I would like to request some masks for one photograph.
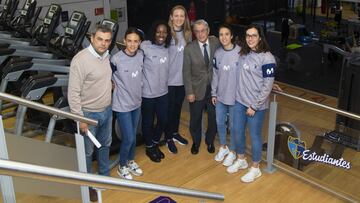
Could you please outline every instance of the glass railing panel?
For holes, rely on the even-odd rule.
[[[78,203],[83,202],[80,199],[76,198],[56,197],[46,196],[42,196],[34,194],[18,192],[15,193],[17,203],[25,203],[34,202],[38,203],[57,202],[76,203]],[[0,192],[0,202],[3,202],[2,194]]]
[[[275,149],[274,158],[291,167],[295,168],[301,175],[315,181],[323,186],[350,197],[360,200],[360,195],[359,191],[360,185],[360,162],[358,161],[360,157],[359,147],[360,143],[360,131],[349,126],[343,123],[339,126],[336,113],[311,105],[280,96],[276,97],[278,102],[277,123],[275,141]],[[318,95],[317,94],[307,93],[307,99],[323,104],[331,106],[335,106],[337,102],[335,98]]]
[[[121,197],[121,202],[152,202],[150,201],[159,202],[171,202],[172,199],[176,202],[217,202],[215,201],[206,200],[195,198],[187,197],[176,195],[171,195],[171,197],[167,195],[155,194],[140,192],[136,192],[128,190],[113,190],[109,189],[107,190],[102,190],[102,195],[104,202],[118,202],[120,201],[119,197]],[[81,203],[81,200],[74,198],[43,196],[26,193],[22,193],[18,192],[16,194],[16,199],[17,203],[24,203],[35,202],[39,203],[56,202],[77,203]],[[0,203],[2,198],[1,193],[0,194]]]
[[[50,167],[75,171],[78,171],[77,158],[74,134],[67,133],[59,130],[54,130],[52,138],[50,143],[45,142],[45,135],[48,128],[33,122],[24,122],[23,132],[21,136],[15,136],[13,127],[8,124],[9,118],[3,122],[8,127],[5,131],[5,135],[9,157],[10,160]],[[15,192],[17,193],[16,198],[21,202],[39,202],[37,201],[26,201],[30,198],[35,200],[44,196],[49,199],[53,197],[62,197],[68,199],[81,199],[80,186],[74,185],[66,184],[19,177],[14,177],[13,180]]]

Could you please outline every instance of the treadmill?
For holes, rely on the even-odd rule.
[[[59,21],[61,13],[61,7],[56,4],[51,4],[41,24],[35,29],[31,26],[31,31],[33,39],[23,39],[19,41],[15,39],[0,43],[0,48],[5,49],[18,49],[38,51],[45,51],[47,50],[46,46],[49,41],[55,34],[55,28],[59,25]],[[24,29],[19,28],[20,31]]]
[[[26,0],[23,5],[22,9],[20,9],[20,13],[17,17],[12,16],[11,18],[7,18],[6,21],[0,23],[7,31],[4,31],[0,32],[0,38],[11,39],[16,38],[27,37],[31,37],[31,30],[28,29],[33,26],[34,26],[42,8],[40,6],[37,10],[36,7],[37,3],[36,0]],[[15,31],[13,32],[10,31]]]
[[[4,7],[3,5],[3,9],[0,13],[0,33],[1,31],[5,31],[8,29],[7,22],[8,22],[12,19],[13,19],[19,3],[19,0],[5,0]]]
[[[67,74],[69,71],[69,59],[54,60],[50,63],[43,63],[34,61],[34,59],[29,57],[21,57],[15,56],[8,60],[6,64],[1,69],[2,74],[0,91],[5,93],[9,82],[16,82],[20,79],[24,72],[34,71],[47,72]],[[75,11],[72,15],[65,29],[65,30],[69,30],[62,37],[58,37],[59,39],[63,38],[70,39],[75,42],[78,47],[71,46],[71,48],[65,48],[71,53],[76,53],[75,50],[80,50],[81,44],[90,25],[90,22],[82,23],[86,21],[86,17],[81,12]],[[56,48],[61,50],[64,45],[65,44],[57,44],[60,46]],[[0,99],[0,112],[3,107]],[[83,18],[82,21],[79,21],[79,17]],[[65,64],[65,60],[67,63]]]

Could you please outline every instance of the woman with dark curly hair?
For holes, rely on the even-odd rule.
[[[167,124],[168,116],[168,86],[169,64],[169,56],[168,49],[171,39],[170,28],[165,21],[156,21],[152,26],[148,34],[149,40],[144,41],[140,46],[144,53],[144,61],[142,86],[142,103],[141,107],[142,117],[142,133],[145,140],[146,150],[146,154],[153,162],[159,162],[164,158],[164,154],[160,150],[158,146],[161,134],[163,133]],[[154,119],[156,115],[156,125],[154,125]]]

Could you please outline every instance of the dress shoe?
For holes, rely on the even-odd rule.
[[[98,200],[98,198],[96,190],[92,188],[89,188],[90,201],[93,202],[97,202]]]
[[[207,151],[210,153],[214,153],[215,151],[215,149],[214,144],[211,144],[207,145]]]
[[[191,148],[191,153],[194,154],[198,154],[199,150],[199,146],[195,144],[193,144]]]
[[[151,161],[156,162],[160,162],[161,160],[161,159],[158,155],[156,148],[153,146],[154,147],[150,147],[146,148],[146,154],[150,159]]]

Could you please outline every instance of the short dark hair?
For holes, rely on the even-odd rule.
[[[166,21],[162,20],[158,20],[154,22],[151,27],[148,34],[148,40],[150,40],[154,45],[156,42],[155,37],[158,26],[163,25],[166,27],[167,31],[167,36],[165,42],[165,46],[166,48],[170,46],[171,38],[172,38],[171,34],[171,30],[169,26]]]
[[[267,42],[264,34],[262,30],[259,26],[252,24],[246,27],[244,37],[242,41],[241,39],[241,45],[240,43],[241,48],[240,55],[246,55],[250,53],[251,49],[247,44],[246,39],[246,31],[253,28],[257,30],[258,33],[261,40],[260,40],[256,50],[255,51],[256,53],[260,53],[269,52],[270,50],[270,48]]]
[[[225,28],[229,30],[231,35],[234,37],[231,39],[231,43],[234,44],[235,42],[235,37],[232,27],[228,24],[222,24],[218,27],[218,31],[220,34],[220,29]]]
[[[93,35],[97,34],[95,33],[99,31],[105,33],[111,33],[112,36],[113,32],[112,31],[108,26],[104,25],[96,25],[96,26],[92,34]]]
[[[141,32],[138,28],[133,27],[129,27],[126,31],[124,37],[124,38],[128,37],[126,36],[130,34],[134,34],[138,35],[140,40],[143,41],[144,37],[143,34],[142,30]]]

